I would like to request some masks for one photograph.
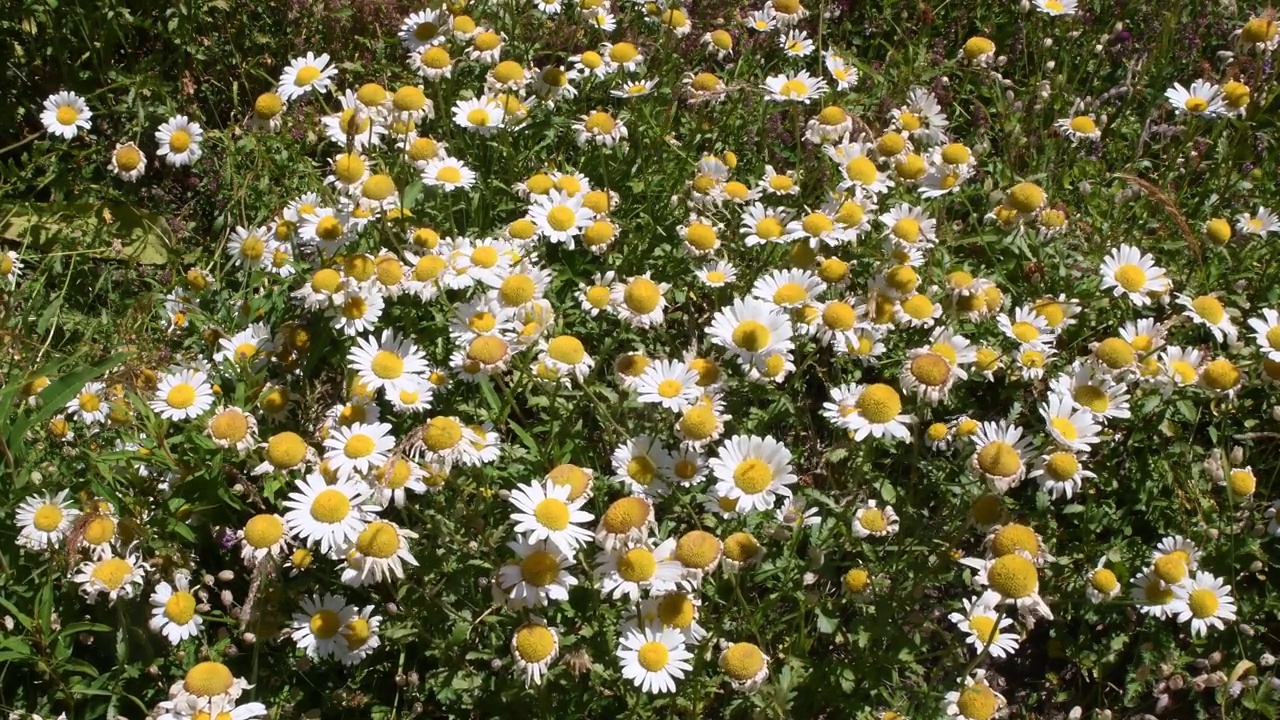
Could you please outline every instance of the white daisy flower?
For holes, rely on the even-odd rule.
[[[792,339],[793,330],[791,322],[780,308],[772,303],[753,298],[740,298],[735,300],[732,306],[718,310],[707,331],[715,344],[722,347],[744,367],[751,367],[777,354],[790,352],[794,346]]]
[[[1261,317],[1248,319],[1248,324],[1254,331],[1254,340],[1267,359],[1273,362],[1280,362],[1280,312],[1271,308],[1263,308]]]
[[[512,491],[509,499],[519,512],[512,513],[511,520],[517,523],[513,531],[526,543],[545,541],[552,543],[566,555],[573,555],[579,548],[593,540],[593,533],[579,526],[593,520],[595,516],[581,509],[587,498],[582,497],[570,502],[569,497],[573,489],[569,486],[546,480],[542,482],[532,482],[519,486]]]
[[[404,565],[418,566],[417,561],[409,551],[408,540],[419,536],[415,533],[385,520],[373,520],[356,536],[355,540],[340,553],[344,561],[339,567],[341,583],[355,587],[405,578]]]
[[[1231,320],[1227,310],[1219,299],[1211,295],[1203,295],[1193,298],[1178,293],[1175,300],[1181,305],[1188,309],[1182,315],[1209,329],[1217,340],[1232,345],[1237,342],[1237,328]]]
[[[283,555],[291,540],[290,533],[283,517],[272,513],[262,513],[250,518],[236,534],[241,547],[241,558],[247,568],[255,568],[267,556],[278,559]]]
[[[159,582],[149,599],[152,607],[152,616],[148,624],[152,631],[162,635],[171,645],[176,645],[183,641],[197,636],[204,621],[197,612],[198,599],[190,592],[189,575],[184,572],[177,572],[174,577],[174,582],[172,586],[166,581]]]
[[[1165,95],[1179,116],[1191,116],[1212,118],[1216,116],[1226,114],[1226,106],[1223,100],[1221,86],[1205,80],[1195,80],[1188,89],[1180,83],[1174,83],[1173,87],[1165,91]]]
[[[1127,296],[1130,301],[1139,306],[1145,306],[1151,302],[1151,296],[1168,292],[1173,286],[1165,274],[1165,269],[1155,265],[1153,258],[1132,246],[1124,244],[1110,251],[1100,266],[1101,282],[1100,289],[1104,291],[1110,289],[1115,297]]]
[[[986,593],[981,596],[963,599],[964,613],[950,613],[949,618],[965,636],[965,642],[973,646],[976,653],[986,652],[992,657],[998,659],[1011,656],[1017,651],[1020,639],[1016,633],[1000,632],[1015,623],[1013,618],[1004,616],[994,605],[1001,599],[994,593]]]
[[[516,563],[504,565],[499,571],[497,581],[494,585],[495,597],[506,603],[509,608],[517,610],[547,605],[552,601],[564,601],[568,599],[569,588],[579,583],[566,569],[575,563],[574,558],[563,553],[553,544],[547,542],[529,543],[514,541],[507,544],[519,557]]]
[[[701,394],[698,384],[698,373],[685,362],[672,360],[658,360],[650,363],[638,378],[635,390],[641,403],[655,403],[668,410],[679,412],[693,404]]]
[[[707,465],[717,479],[715,493],[718,497],[736,500],[736,512],[741,513],[773,510],[777,497],[791,498],[792,494],[790,486],[798,480],[791,467],[792,455],[786,447],[772,437],[746,436],[735,436],[728,439]]]
[[[72,581],[80,585],[80,593],[91,603],[95,602],[99,594],[106,594],[109,604],[114,604],[117,599],[128,599],[134,596],[143,583],[146,567],[137,556],[126,552],[123,556],[105,555],[100,558],[82,563],[72,577]]]
[[[603,551],[598,555],[595,573],[601,584],[601,596],[608,598],[618,599],[624,596],[637,603],[643,595],[657,596],[677,588],[684,575],[684,569],[680,562],[671,557],[677,543],[674,538],[670,538],[655,546],[645,543],[632,544],[612,551]]]
[[[357,422],[345,427],[340,426],[331,429],[324,441],[325,453],[323,458],[339,479],[347,479],[365,475],[375,468],[381,467],[388,460],[390,451],[395,447],[396,441],[390,424]]]
[[[127,143],[118,143],[112,153],[109,165],[109,170],[118,177],[127,182],[134,182],[142,176],[146,170],[147,160],[146,155],[132,142]]]
[[[76,396],[66,406],[68,413],[79,417],[81,421],[89,425],[100,424],[106,420],[108,404],[105,394],[105,385],[101,382],[94,381],[85,384]]]
[[[559,632],[554,628],[548,627],[541,617],[530,615],[527,622],[516,629],[511,640],[510,647],[516,671],[523,674],[526,687],[541,685],[547,674],[551,665],[559,654],[560,644]]]
[[[316,659],[335,657],[342,653],[345,640],[340,631],[358,614],[357,606],[348,605],[343,596],[328,594],[302,597],[300,612],[293,614],[291,637],[309,658]]]
[[[48,493],[28,496],[19,505],[15,514],[15,522],[19,529],[17,541],[20,546],[37,551],[43,551],[60,545],[69,530],[76,522],[80,514],[72,502],[68,501],[69,490],[64,489],[53,495]]]
[[[1022,427],[1003,421],[981,423],[974,440],[975,451],[970,460],[970,471],[986,480],[995,492],[1003,493],[1021,483],[1027,472],[1026,459],[1031,447],[1031,439],[1023,436]]]
[[[1070,398],[1059,394],[1051,394],[1046,402],[1041,407],[1041,412],[1051,436],[1056,443],[1065,449],[1087,453],[1099,439],[1097,434],[1102,427],[1093,422],[1093,413],[1088,409],[1077,407]]]
[[[92,113],[83,99],[74,92],[62,91],[51,95],[44,101],[40,119],[47,132],[67,140],[74,138],[82,130],[89,131],[91,124]]]
[[[617,446],[612,453],[613,481],[623,483],[631,493],[651,497],[661,496],[667,490],[665,470],[670,464],[669,451],[658,441],[647,435],[639,435]]]
[[[317,547],[324,554],[337,557],[340,551],[354,541],[381,508],[366,501],[370,491],[365,483],[352,479],[339,480],[330,486],[320,473],[312,473],[297,481],[295,489],[283,503],[286,509],[285,518],[291,534],[306,544]]]
[[[175,368],[158,379],[155,395],[148,403],[151,410],[164,419],[174,421],[193,419],[203,414],[212,407],[214,398],[212,387],[205,372],[196,370]]]
[[[678,630],[671,628],[656,629],[648,627],[628,629],[620,638],[617,656],[621,665],[623,677],[630,680],[645,692],[655,694],[676,692],[676,683],[692,670],[692,653],[686,650],[684,637]]]
[[[766,77],[763,86],[768,93],[769,99],[780,102],[796,102],[804,104],[819,97],[827,91],[827,84],[825,80],[819,77],[813,77],[806,71],[802,70],[794,74],[783,74]]]
[[[342,664],[350,666],[361,662],[381,644],[379,633],[382,617],[372,614],[374,607],[370,605],[361,609],[342,626],[340,634],[345,642],[338,644],[335,653]]]
[[[192,164],[202,156],[201,144],[203,137],[203,130],[201,126],[184,115],[175,115],[159,126],[155,133],[155,138],[158,146],[157,153],[169,166],[178,167]]]
[[[377,340],[370,336],[357,338],[355,346],[348,353],[348,367],[357,373],[359,379],[369,390],[380,390],[386,398],[396,394],[403,388],[416,389],[420,380],[425,379],[427,368],[426,358],[411,339],[399,336],[394,330],[386,329]]]
[[[282,72],[277,85],[277,93],[284,101],[289,102],[301,97],[310,92],[325,94],[332,88],[338,69],[329,65],[330,59],[328,54],[316,55],[309,51],[304,57],[294,58]]]

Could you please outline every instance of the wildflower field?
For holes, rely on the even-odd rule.
[[[11,718],[735,718],[968,719],[1275,718],[1280,711],[1280,273],[1275,12],[1233,1],[1148,4],[1103,0],[854,3],[841,0],[542,0],[16,1],[0,26],[0,478],[0,709]]]

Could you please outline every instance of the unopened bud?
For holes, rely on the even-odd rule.
[[[217,576],[218,580],[224,583],[230,582],[235,579],[235,571],[228,569],[220,572]]]
[[[1054,43],[1052,37],[1045,37],[1042,43],[1042,46],[1047,49],[1052,47]]]

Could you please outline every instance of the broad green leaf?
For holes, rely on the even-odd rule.
[[[144,264],[166,264],[174,240],[165,220],[158,215],[121,202],[78,202],[74,203],[23,203],[0,207],[0,238],[20,243],[46,253],[65,252],[87,253],[97,257],[129,259]],[[117,240],[122,248],[117,252],[112,249]]]

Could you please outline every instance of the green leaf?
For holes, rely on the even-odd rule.
[[[20,610],[9,600],[0,596],[0,606],[10,613],[25,629],[32,629],[34,622],[31,616],[24,613]]]
[[[158,215],[122,202],[77,202],[73,203],[22,203],[0,207],[0,237],[24,244],[44,252],[73,251],[98,257],[129,259],[144,264],[167,264],[174,239],[166,221]],[[120,244],[120,251],[112,249],[116,241]]]

